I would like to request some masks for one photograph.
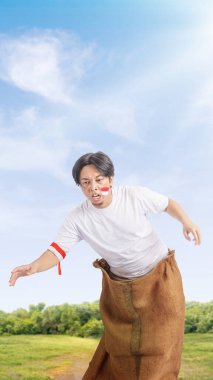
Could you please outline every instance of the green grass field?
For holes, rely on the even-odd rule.
[[[184,348],[183,353],[181,370],[179,380],[213,380],[213,334],[185,334],[184,341]]]
[[[57,336],[53,335],[47,336],[42,335],[38,336],[4,336],[0,337],[0,380],[18,379],[27,380],[36,380],[59,379],[62,373],[71,373],[72,369],[79,373],[83,373],[97,345],[98,341],[93,339],[84,339],[65,336]],[[182,365],[179,380],[213,380],[213,334],[188,334],[185,335]]]

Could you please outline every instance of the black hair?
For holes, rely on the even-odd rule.
[[[114,166],[112,160],[107,155],[100,151],[99,151],[95,153],[89,153],[85,154],[78,159],[74,165],[72,171],[72,175],[76,184],[80,186],[80,173],[84,166],[89,165],[94,165],[96,168],[103,176],[108,177],[114,176]]]

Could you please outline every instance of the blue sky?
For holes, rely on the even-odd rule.
[[[212,221],[213,111],[213,29],[212,25],[213,5],[209,0],[179,1],[154,0],[144,1],[135,0],[117,1],[70,1],[66,0],[44,1],[0,1],[0,211],[0,225],[2,264],[0,309],[8,311],[42,301],[48,305],[92,301],[99,298],[101,283],[101,274],[91,266],[97,255],[83,242],[75,246],[69,256],[62,264],[63,276],[58,276],[55,268],[49,271],[19,280],[14,288],[9,288],[8,281],[11,269],[19,265],[31,262],[47,248],[69,210],[84,199],[79,189],[74,185],[71,175],[72,166],[79,156],[90,151],[102,150],[112,157],[116,171],[116,184],[144,185],[177,200],[202,230],[203,240],[201,247],[196,247],[183,238],[181,224],[164,214],[152,217],[153,224],[169,247],[176,249],[176,257],[182,273],[186,300],[209,301],[213,299],[213,257],[211,247]]]

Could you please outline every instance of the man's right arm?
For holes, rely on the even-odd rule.
[[[9,282],[10,286],[14,286],[18,278],[27,276],[40,272],[45,271],[55,266],[59,263],[59,259],[49,250],[46,250],[41,256],[30,264],[24,265],[17,267],[12,270],[11,275]]]

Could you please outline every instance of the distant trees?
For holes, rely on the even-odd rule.
[[[196,332],[201,333],[212,332],[213,334],[213,301],[212,301],[208,303],[188,302],[186,305],[185,331],[185,333]]]
[[[99,306],[98,301],[91,303],[86,302],[79,305],[70,305],[66,303],[58,306],[53,306],[45,307],[45,303],[40,303],[37,305],[30,305],[28,311],[22,308],[20,308],[10,313],[0,311],[0,335],[5,335],[12,334],[16,335],[21,334],[64,334],[83,337],[98,337],[102,335],[103,331],[103,325],[100,319]]]
[[[0,335],[19,334],[64,334],[83,337],[100,337],[103,332],[103,325],[100,317],[98,300],[97,302],[90,303],[86,302],[79,305],[70,305],[67,303],[60,305],[46,307],[44,303],[40,303],[36,305],[30,305],[28,311],[22,308],[20,308],[10,313],[0,311]],[[196,332],[200,333],[213,332],[213,301],[208,303],[188,302],[186,305],[185,332],[186,333]]]

